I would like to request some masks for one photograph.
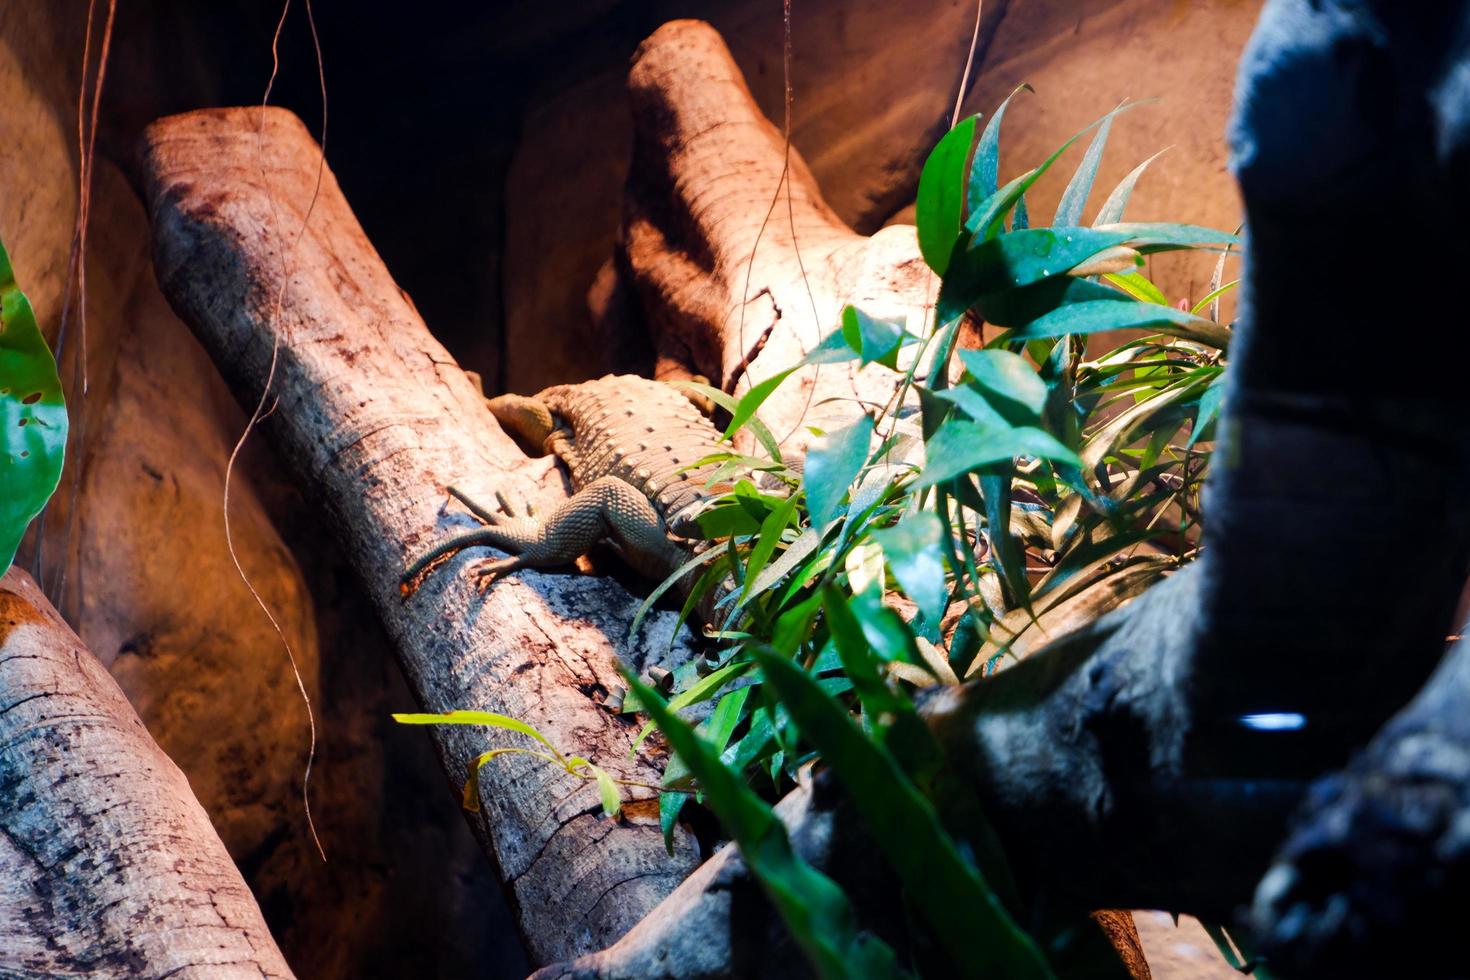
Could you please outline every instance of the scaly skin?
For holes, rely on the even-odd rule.
[[[600,541],[615,543],[629,564],[647,576],[664,578],[690,557],[690,545],[699,538],[696,514],[715,491],[705,486],[715,467],[712,463],[684,473],[679,470],[721,449],[720,434],[684,395],[662,383],[634,376],[607,376],[597,380],[549,388],[535,396],[501,395],[486,402],[505,429],[557,456],[568,468],[574,494],[543,519],[515,516],[502,498],[503,517],[449,488],[487,526],[442,542],[411,564],[403,579],[407,589],[440,557],[466,547],[489,544],[513,555],[484,564],[479,573],[482,579],[523,567],[544,567],[570,563]]]

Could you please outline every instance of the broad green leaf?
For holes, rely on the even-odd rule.
[[[863,542],[849,551],[846,556],[844,566],[848,579],[848,587],[854,595],[866,592],[876,584],[881,587],[883,579],[884,559],[882,549],[875,542]]]
[[[839,512],[841,501],[867,461],[874,427],[872,419],[865,415],[851,425],[823,437],[809,446],[803,471],[808,510],[813,527],[825,527]]]
[[[767,896],[820,976],[827,978],[878,978],[898,975],[893,952],[879,940],[858,931],[855,916],[841,888],[794,853],[783,826],[770,807],[721,762],[719,755],[685,722],[676,716],[657,694],[629,676],[629,684],[674,749],[698,780],[706,801],[741,850],[741,854]]]
[[[978,115],[963,120],[942,137],[925,162],[918,186],[915,217],[920,252],[935,274],[944,275],[953,244],[960,231],[963,214],[966,166],[969,160]]]
[[[1146,329],[1198,342],[1222,350],[1229,346],[1232,331],[1214,322],[1168,306],[1139,302],[1092,301],[1073,304],[1044,315],[1013,330],[1009,338],[1015,340],[1094,333],[1100,331],[1126,329]]]
[[[59,483],[63,466],[68,427],[66,408],[56,364],[37,325],[30,303],[17,285],[7,252],[0,243],[0,575],[8,569],[28,525],[44,507]]]
[[[987,323],[1008,327],[1026,323],[1060,307],[1086,301],[1126,301],[1128,296],[1116,289],[1112,289],[1087,279],[1063,275],[1054,276],[1032,284],[983,296],[975,302],[974,309]]]
[[[1011,352],[998,350],[962,350],[959,355],[976,388],[1008,419],[1032,422],[1038,419],[1045,405],[1047,394],[1046,384],[1038,375],[1036,370],[1023,358]]]
[[[941,554],[942,525],[937,515],[927,511],[920,511],[906,517],[892,528],[874,531],[872,537],[882,548],[895,579],[929,622],[937,623],[943,614],[946,602],[945,575]]]
[[[696,518],[701,534],[708,539],[712,540],[740,535],[750,535],[758,532],[761,521],[737,501],[731,501],[727,503],[718,503],[702,511]]]
[[[1027,426],[1004,429],[982,425],[962,419],[951,419],[944,423],[926,448],[927,461],[915,488],[924,488],[995,463],[1009,462],[1019,455],[1028,455],[1078,465],[1078,456],[1042,429]]]
[[[919,339],[906,331],[902,320],[883,320],[872,317],[852,305],[848,305],[843,308],[841,332],[848,346],[859,352],[862,366],[875,362],[896,370],[897,355],[902,347],[915,342]]]
[[[767,680],[844,787],[863,818],[875,842],[904,885],[906,897],[929,924],[937,941],[947,952],[954,975],[972,977],[1043,978],[1052,976],[1042,955],[1028,935],[1013,922],[977,870],[967,862],[939,820],[932,806],[900,769],[892,756],[855,726],[844,708],[824,692],[809,675],[778,654],[758,647],[753,650]]]
[[[900,661],[910,663],[920,662],[913,638],[907,625],[895,611],[882,602],[882,595],[877,589],[852,595],[849,607],[860,624],[864,636],[875,655],[884,662]]]
[[[1023,609],[1030,609],[1030,589],[1025,568],[1024,553],[1011,530],[1011,486],[1015,470],[1009,460],[1003,465],[992,467],[980,474],[980,482],[992,552],[993,563],[1009,588],[1012,599]]]
[[[956,319],[972,306],[983,305],[987,297],[1029,286],[1054,276],[1059,276],[1097,253],[1126,241],[1129,236],[1123,232],[1106,232],[1077,228],[1032,228],[984,240],[974,237],[959,246],[950,263],[950,272],[942,282],[936,315],[942,324]]]
[[[1094,227],[1121,221],[1125,209],[1138,180],[1149,165],[1165,152],[1167,148],[1151,156],[1132,171],[1115,187],[1099,211],[1094,221]]]
[[[1092,188],[1103,151],[1110,132],[1113,117],[1107,116],[1103,121],[1062,195],[1052,223],[1057,226],[1073,226],[1081,224],[1083,211]]]

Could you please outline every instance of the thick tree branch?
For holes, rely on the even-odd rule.
[[[428,710],[471,708],[505,713],[536,726],[563,750],[590,757],[619,775],[656,783],[658,771],[647,753],[628,761],[635,728],[599,703],[618,680],[618,656],[636,661],[624,640],[637,601],[611,580],[564,574],[517,573],[480,595],[464,568],[484,550],[458,556],[406,600],[398,581],[412,556],[469,519],[443,496],[449,482],[488,502],[498,490],[514,501],[564,493],[547,462],[526,459],[485,411],[479,392],[427,330],[366,239],[328,171],[305,232],[292,247],[313,197],[319,150],[299,121],[287,112],[239,109],[201,112],[162,119],[147,130],[143,153],[159,283],[176,310],[198,335],[244,405],[257,401],[279,345],[267,432],[334,528],[395,643],[416,696]],[[471,823],[509,888],[533,961],[562,958],[604,946],[644,916],[695,864],[693,842],[681,832],[672,858],[665,854],[652,803],[634,803],[621,823],[600,819],[596,787],[535,760],[512,756],[491,763],[481,781],[485,808]],[[456,797],[471,760],[491,747],[525,744],[521,735],[441,726],[431,730]],[[643,635],[650,651],[666,647],[673,617],[655,617]]]
[[[866,239],[852,231],[826,206],[807,166],[793,147],[784,185],[783,134],[760,113],[723,41],[709,24],[685,19],[663,25],[638,48],[629,77],[635,136],[617,264],[653,335],[660,377],[701,373],[728,390],[741,391],[792,365],[840,323],[841,308],[849,302],[876,316],[902,319],[915,332],[922,332],[939,284],[921,259],[913,226],[891,226]],[[830,365],[797,373],[766,404],[761,415],[779,438],[796,431],[795,447],[806,441],[798,426],[850,423],[858,408],[853,399],[881,404],[893,394],[893,374],[882,370]]]
[[[0,580],[0,800],[0,964],[0,975],[81,975],[287,977],[293,976],[270,935],[256,903],[182,774],[151,738],[112,677],[66,625],[26,574],[12,567]]]

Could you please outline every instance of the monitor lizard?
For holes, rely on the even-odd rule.
[[[547,388],[534,396],[506,394],[486,399],[487,406],[507,431],[557,457],[567,468],[574,493],[542,519],[530,512],[518,517],[506,500],[498,495],[502,515],[474,501],[453,487],[447,489],[486,525],[441,541],[411,563],[402,579],[404,593],[410,592],[440,558],[468,547],[488,545],[511,553],[508,557],[486,561],[476,571],[481,586],[497,576],[524,567],[546,567],[571,563],[601,541],[613,544],[632,568],[652,578],[664,579],[689,560],[702,537],[696,517],[725,486],[706,486],[718,464],[691,466],[707,456],[729,450],[720,433],[687,396],[665,383],[630,375],[609,375],[596,380]]]

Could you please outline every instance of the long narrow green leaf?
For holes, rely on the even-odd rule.
[[[906,895],[933,930],[935,939],[947,952],[956,975],[969,977],[1044,978],[1052,976],[1042,955],[1028,935],[1015,924],[975,868],[967,863],[930,805],[887,752],[864,736],[841,705],[830,698],[807,674],[777,653],[757,647],[754,651],[767,680],[849,793],[881,851],[904,883]]]
[[[1214,322],[1171,307],[1139,302],[1092,301],[1073,304],[1042,316],[1012,330],[1010,339],[1017,340],[1093,333],[1106,330],[1145,329],[1180,337],[1223,350],[1229,346],[1232,331]]]
[[[973,213],[974,209],[996,193],[998,184],[999,158],[999,145],[1002,121],[1007,108],[1013,98],[1023,91],[1034,92],[1030,85],[1022,83],[1003,100],[987,123],[976,147],[968,181],[967,202],[967,212]]]
[[[1107,116],[1103,121],[1062,195],[1052,223],[1057,226],[1073,226],[1081,224],[1084,207],[1091,192],[1101,158],[1110,132],[1113,117]]]
[[[893,950],[874,937],[858,930],[855,915],[840,887],[795,853],[783,826],[770,807],[751,791],[687,723],[676,716],[651,689],[629,676],[629,684],[649,714],[698,781],[707,802],[740,849],[743,858],[793,936],[823,978],[876,978],[898,976]]]
[[[560,752],[548,739],[532,726],[513,717],[491,712],[468,710],[457,710],[441,713],[393,713],[392,718],[398,723],[410,725],[468,725],[493,727],[516,732],[527,736],[544,745],[558,758],[562,757]]]
[[[1040,176],[1046,172],[1077,139],[1121,113],[1147,103],[1135,102],[1121,105],[1075,134],[1034,169],[1007,184],[1005,188],[996,191],[980,205],[972,204],[972,210],[965,222],[965,229],[981,239],[988,239],[999,232],[1004,217]],[[980,153],[977,149],[977,160]]]
[[[1165,306],[1169,305],[1167,298],[1157,286],[1143,275],[1136,273],[1111,273],[1103,275],[1103,279],[1139,300]],[[1191,312],[1198,313],[1197,309]]]
[[[1151,163],[1169,149],[1165,148],[1147,159],[1133,170],[1116,186],[1100,209],[1094,221],[1094,227],[1121,221],[1126,207],[1138,180]]]
[[[729,682],[737,679],[750,670],[753,664],[748,660],[740,660],[726,665],[712,672],[668,701],[667,706],[669,711],[678,711],[712,697]],[[634,754],[654,729],[656,723],[648,722],[636,737],[630,752],[630,756]]]

